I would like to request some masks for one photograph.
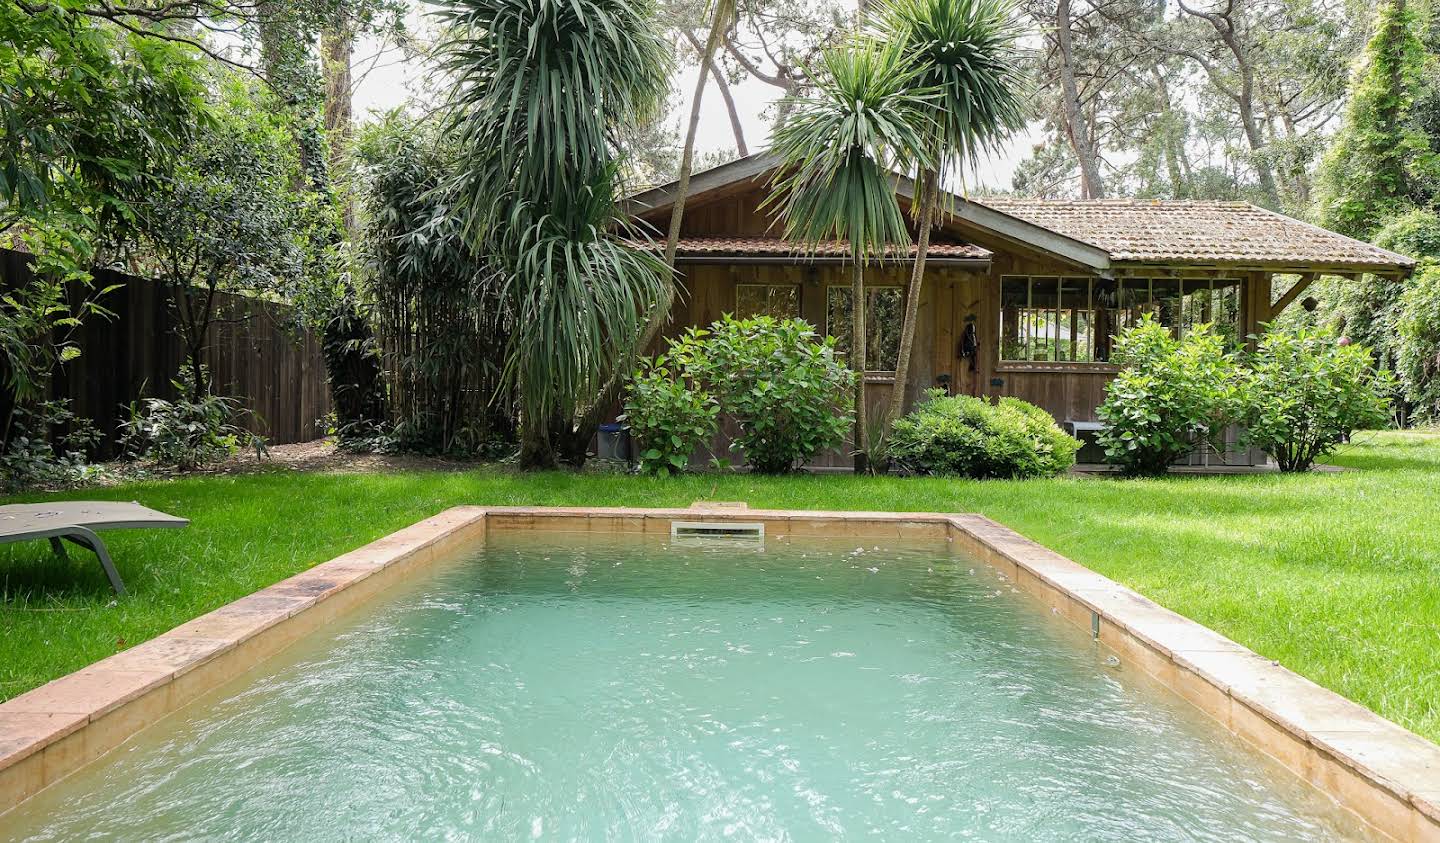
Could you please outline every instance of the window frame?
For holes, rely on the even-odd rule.
[[[795,311],[793,315],[785,318],[803,318],[803,295],[802,284],[795,282],[786,282],[776,283],[757,281],[737,282],[734,286],[734,315],[738,318],[746,318],[756,314],[739,314],[739,300],[741,288],[749,287],[770,288],[788,288],[794,292],[795,306]]]
[[[1059,312],[1059,291],[1067,280],[1087,280],[1086,306],[1091,315],[1092,332],[1094,323],[1094,287],[1097,281],[1105,280],[1093,275],[1065,274],[1016,274],[999,275],[998,300],[995,348],[997,357],[994,370],[998,372],[1081,372],[1112,373],[1120,371],[1120,365],[1109,361],[1082,361],[1005,359],[1004,354],[1004,312],[1003,299],[1004,285],[1007,280],[1055,279],[1058,283],[1055,307],[1046,309],[1051,312]],[[1244,277],[1224,276],[1200,278],[1184,278],[1148,275],[1124,276],[1113,279],[1117,285],[1140,282],[1145,282],[1146,297],[1145,308],[1155,305],[1155,280],[1174,281],[1178,283],[1182,300],[1188,294],[1187,285],[1203,283],[1212,296],[1215,290],[1228,286],[1236,287],[1240,309],[1237,313],[1235,328],[1238,332],[1243,325]],[[1183,337],[1185,328],[1183,314],[1180,323],[1170,328],[1178,337]],[[1027,310],[1034,310],[1032,285],[1027,283]]]
[[[852,294],[854,285],[841,283],[829,283],[825,285],[824,310],[825,323],[824,328],[825,335],[839,337],[831,328],[830,321],[830,290],[839,289]],[[893,382],[897,373],[895,369],[871,369],[867,366],[862,372],[868,382]],[[867,284],[863,285],[867,296],[872,292],[883,290],[895,290],[899,292],[902,314],[904,310],[907,287],[901,284]],[[871,310],[867,308],[866,314],[867,324],[870,317]],[[848,352],[844,352],[844,358],[848,366]]]

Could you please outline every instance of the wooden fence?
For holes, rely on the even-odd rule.
[[[217,297],[217,320],[211,328],[207,355],[216,393],[236,398],[248,410],[238,422],[275,444],[308,441],[322,435],[315,422],[330,411],[331,405],[319,337],[293,327],[288,306],[223,293]],[[115,284],[123,285],[100,300],[102,305],[116,314],[114,319],[88,318],[75,336],[82,356],[60,367],[51,387],[52,397],[72,399],[72,411],[93,421],[104,437],[96,458],[113,456],[114,436],[130,402],[143,397],[174,398],[171,380],[176,377],[183,359],[183,347],[174,329],[165,288],[150,280],[100,269],[95,274],[96,290]],[[29,277],[26,254],[0,249],[0,275],[6,287],[15,287]]]

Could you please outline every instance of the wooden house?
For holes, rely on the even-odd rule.
[[[1113,336],[1148,313],[1179,333],[1207,321],[1242,342],[1300,297],[1315,278],[1336,274],[1364,284],[1364,275],[1402,275],[1414,268],[1412,259],[1243,202],[954,198],[954,212],[933,232],[907,389],[910,402],[928,387],[977,396],[1016,396],[1045,408],[1060,422],[1082,430],[1092,423],[1116,366],[1110,359]],[[839,242],[805,255],[781,237],[781,223],[762,205],[771,192],[779,159],[761,152],[697,174],[691,180],[677,260],[684,289],[673,310],[670,330],[711,323],[724,313],[799,316],[848,345],[850,288],[849,251]],[[911,257],[867,269],[867,384],[873,413],[890,398]],[[668,225],[676,186],[670,183],[630,197],[626,210],[661,233]],[[898,178],[897,195],[907,209],[914,189],[910,179]],[[1220,457],[1227,462],[1254,462],[1264,455],[1236,452]],[[848,465],[838,453],[822,464]]]

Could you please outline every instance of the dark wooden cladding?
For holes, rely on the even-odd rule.
[[[309,441],[323,434],[315,423],[332,409],[319,337],[294,327],[288,306],[224,293],[217,298],[217,319],[210,331],[208,358],[216,393],[238,399],[248,411],[238,422],[275,444]],[[88,318],[75,336],[82,355],[59,368],[51,389],[52,398],[70,398],[74,412],[92,420],[104,436],[97,458],[113,456],[114,435],[129,403],[142,397],[174,398],[171,380],[177,376],[183,356],[163,287],[152,281],[107,270],[95,271],[95,289],[120,284],[99,303],[116,314],[113,319]],[[0,250],[0,272],[7,289],[22,283],[29,275],[26,254]]]
[[[1094,276],[1093,272],[983,229],[957,221],[941,227],[948,239],[972,243],[994,253],[988,269],[930,263],[927,268],[907,390],[911,403],[926,389],[943,386],[953,393],[985,397],[1015,396],[1045,409],[1059,421],[1093,421],[1115,367],[1106,363],[1082,362],[1018,363],[1000,360],[1001,276]],[[672,312],[667,334],[674,336],[688,326],[705,326],[736,308],[736,287],[741,284],[794,284],[800,288],[800,315],[822,332],[835,333],[836,327],[826,325],[826,287],[850,285],[850,266],[836,262],[730,260],[722,255],[681,262],[682,293]],[[748,182],[686,209],[682,235],[694,237],[781,236],[772,211],[762,208],[769,186]],[[1242,272],[1240,336],[1250,335],[1270,318],[1269,274]],[[907,286],[912,264],[888,263],[867,270],[867,286]],[[881,375],[867,379],[871,421],[877,422],[895,385]],[[849,466],[849,445],[814,462],[815,466]],[[976,346],[974,358],[959,353],[967,323],[975,327]],[[640,218],[661,229],[669,219],[668,205]],[[727,456],[728,437],[723,433],[715,444],[716,454]],[[1174,272],[1169,269],[1155,268],[1156,275]]]

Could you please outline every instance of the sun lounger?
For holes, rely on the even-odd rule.
[[[103,542],[95,531],[117,529],[174,528],[188,526],[189,520],[153,510],[136,503],[96,501],[63,501],[54,503],[0,505],[0,544],[48,538],[55,553],[63,559],[68,559],[62,538],[95,553],[114,589],[120,595],[126,594],[123,583]]]

